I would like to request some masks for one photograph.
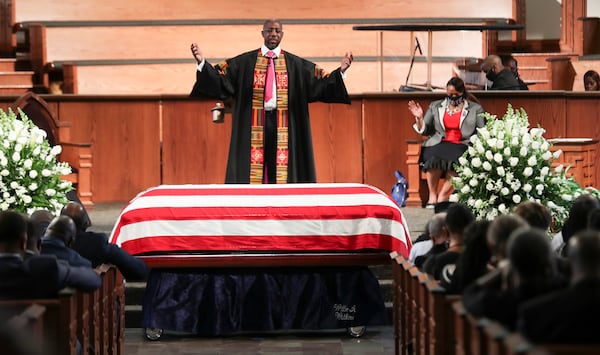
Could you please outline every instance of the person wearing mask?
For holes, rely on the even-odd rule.
[[[503,65],[501,58],[497,55],[489,55],[484,61],[481,66],[482,70],[486,75],[487,79],[492,82],[491,90],[521,90],[521,88],[518,81],[511,70]]]
[[[426,113],[418,103],[411,99],[408,103],[408,108],[415,119],[413,126],[416,132],[428,137],[423,143],[420,159],[420,165],[425,172],[429,193],[429,197],[426,207],[434,208],[435,204],[448,201],[453,189],[451,182],[451,177],[456,176],[454,165],[458,163],[458,158],[466,151],[471,136],[477,133],[476,129],[484,126],[483,109],[473,96],[468,93],[463,80],[454,76],[446,83],[446,98],[432,102]],[[438,186],[443,178],[441,190]]]

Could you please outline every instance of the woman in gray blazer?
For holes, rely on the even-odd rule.
[[[484,111],[481,105],[477,103],[475,97],[467,92],[463,80],[454,76],[448,82],[446,88],[447,95],[444,99],[432,102],[425,114],[419,103],[412,100],[408,102],[408,108],[415,118],[414,129],[420,134],[428,137],[423,143],[420,160],[421,167],[426,173],[429,195],[427,207],[432,209],[436,203],[447,201],[453,190],[451,179],[456,173],[453,165],[458,163],[458,158],[466,151],[471,136],[477,133],[476,129],[485,126],[484,119],[482,115]],[[440,179],[444,180],[440,189]]]

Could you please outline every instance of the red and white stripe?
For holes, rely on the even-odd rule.
[[[111,242],[119,245],[132,254],[155,252],[212,251],[343,251],[367,249],[379,249],[399,252],[407,257],[411,246],[408,226],[400,209],[390,197],[375,187],[361,184],[291,184],[269,185],[229,185],[162,185],[142,192],[129,203],[121,213],[111,235]]]

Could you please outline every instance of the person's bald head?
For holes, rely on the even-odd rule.
[[[29,217],[28,224],[28,229],[27,250],[28,250],[36,254],[39,254],[41,243],[41,238],[45,233],[48,226],[54,217],[54,216],[50,211],[43,209],[34,211]]]
[[[76,227],[74,222],[70,217],[65,215],[61,215],[53,219],[49,225],[44,236],[47,237],[51,237],[60,239],[68,246],[74,242],[76,234]]]
[[[88,217],[82,205],[74,201],[70,201],[65,205],[61,211],[61,215],[69,216],[73,221],[78,231],[85,231],[90,225]]]
[[[573,281],[577,281],[582,278],[593,277],[600,278],[600,232],[588,229],[577,233],[569,240],[568,255],[573,273]]]
[[[504,67],[501,58],[497,55],[490,55],[485,58],[485,59],[482,64],[482,71],[486,72],[492,68],[494,65],[496,68],[496,72],[497,72],[501,71]]]

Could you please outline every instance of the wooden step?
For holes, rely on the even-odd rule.
[[[13,71],[17,70],[16,69],[16,59],[14,58],[0,58],[0,72]]]
[[[21,95],[32,90],[32,86],[22,85],[17,86],[15,85],[0,85],[0,95]]]
[[[31,87],[33,84],[33,78],[34,72],[30,71],[0,71],[0,85],[27,85]]]

